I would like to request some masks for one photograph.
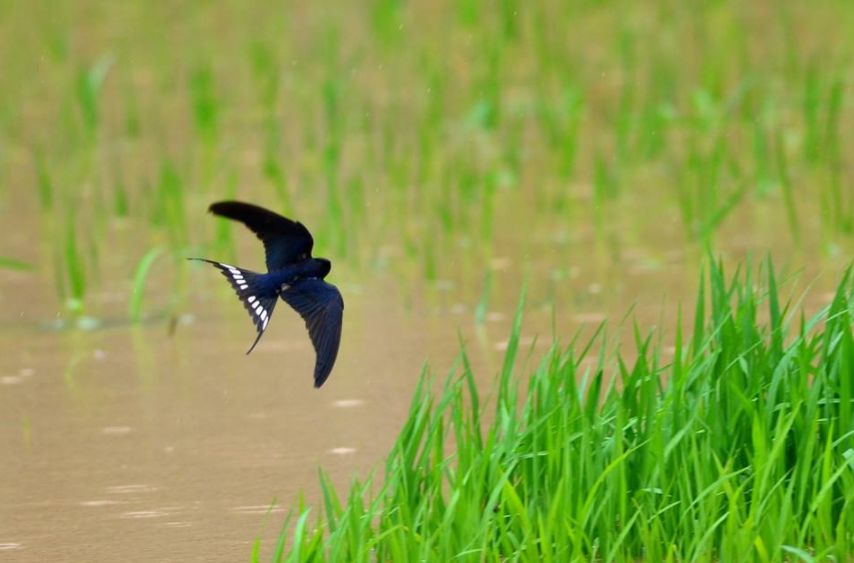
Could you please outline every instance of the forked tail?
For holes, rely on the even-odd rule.
[[[203,258],[187,258],[191,260],[207,262],[217,268],[229,282],[251,317],[258,333],[256,338],[252,345],[246,353],[249,354],[255,347],[266,329],[278,298],[277,294],[270,295],[257,281],[264,275],[227,264]]]

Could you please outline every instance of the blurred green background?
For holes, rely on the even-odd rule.
[[[706,244],[719,251],[775,248],[812,264],[849,248],[854,219],[851,154],[845,135],[854,122],[850,87],[854,13],[847,1],[828,1],[815,6],[793,1],[519,2],[403,2],[384,0],[371,3],[136,2],[3,2],[0,14],[0,213],[27,233],[25,241],[10,240],[0,252],[7,268],[22,260],[50,279],[61,304],[99,316],[105,314],[95,295],[117,284],[130,296],[136,267],[150,249],[161,247],[174,263],[154,262],[154,271],[170,270],[177,278],[157,291],[149,308],[138,302],[129,315],[175,308],[189,289],[182,256],[195,253],[233,256],[230,230],[203,216],[209,201],[229,197],[248,199],[300,218],[314,231],[320,251],[346,271],[390,270],[409,284],[447,278],[482,290],[491,259],[506,256],[541,279],[567,277],[570,265],[595,260],[601,269],[621,262],[626,245],[638,246],[648,269],[667,262],[666,250],[700,256]],[[696,259],[680,260],[694,275]]]

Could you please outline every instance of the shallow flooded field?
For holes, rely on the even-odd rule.
[[[780,273],[781,294],[811,313],[828,304],[854,252],[851,70],[853,10],[843,1],[810,10],[796,2],[707,2],[695,13],[677,3],[503,3],[500,11],[475,0],[445,3],[377,1],[363,11],[354,7],[185,2],[171,7],[74,2],[43,5],[0,3],[0,305],[0,561],[228,561],[248,559],[258,538],[265,556],[276,542],[285,513],[300,500],[319,502],[319,467],[343,490],[355,478],[380,475],[425,363],[439,381],[459,364],[460,342],[465,342],[481,391],[487,396],[502,361],[522,287],[527,297],[520,343],[528,366],[535,365],[551,343],[593,333],[603,321],[623,353],[633,353],[632,325],[660,329],[666,350],[681,318],[687,331],[703,264],[718,256],[730,270],[771,256]],[[231,197],[259,203],[303,222],[315,235],[315,254],[333,260],[331,276],[346,300],[342,350],[328,383],[312,388],[314,353],[300,317],[282,304],[257,348],[246,357],[255,330],[217,271],[184,259],[201,255],[261,271],[263,251],[252,233],[207,214],[210,202]]]

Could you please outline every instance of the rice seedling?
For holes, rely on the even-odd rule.
[[[126,99],[125,108],[124,129],[127,136],[132,139],[136,139],[140,137],[142,127],[138,99],[134,89],[131,85],[127,85],[125,96]]]
[[[178,169],[172,162],[167,160],[161,163],[160,174],[158,184],[154,193],[155,197],[152,220],[154,224],[163,226],[167,231],[172,248],[180,248],[185,244],[187,234],[185,202],[185,195],[186,187]]]
[[[570,89],[564,92],[561,102],[562,106],[561,111],[564,122],[557,136],[556,143],[559,154],[559,171],[564,178],[572,177],[574,170],[578,144],[578,136],[580,125],[580,121],[583,111],[583,101],[580,93],[574,89]]]
[[[786,210],[786,215],[790,233],[795,241],[800,241],[800,226],[795,201],[792,182],[782,133],[778,130],[774,144],[777,170],[777,176],[779,180]]]
[[[258,101],[265,110],[270,114],[274,112],[280,88],[281,77],[279,73],[280,66],[275,53],[268,43],[262,40],[256,40],[249,46],[249,56],[256,88]]]
[[[206,64],[199,64],[193,71],[190,77],[189,88],[192,101],[193,121],[197,133],[205,144],[212,144],[216,139],[218,132],[220,110],[215,90],[215,80],[212,68]]]
[[[815,162],[819,158],[821,146],[820,142],[821,138],[820,102],[821,92],[820,75],[815,61],[811,61],[803,77],[804,90],[803,95],[803,116],[805,140],[803,145],[805,158],[810,162]]]
[[[400,38],[402,25],[401,20],[402,2],[399,0],[377,0],[372,3],[371,13],[372,27],[382,44],[390,45]]]
[[[87,139],[94,142],[99,124],[99,94],[107,74],[115,61],[111,55],[103,55],[93,64],[78,71],[76,95]]]
[[[54,194],[53,184],[43,156],[39,152],[35,152],[35,162],[37,177],[37,183],[39,202],[43,210],[50,210],[53,204]]]
[[[129,201],[128,190],[125,183],[121,177],[117,177],[112,184],[113,202],[112,209],[116,217],[127,217],[129,213]]]
[[[34,269],[32,264],[27,262],[12,258],[4,256],[0,256],[0,269],[14,270],[21,271],[29,271]]]
[[[483,287],[474,312],[474,320],[477,325],[482,325],[485,323],[488,311],[490,298],[492,287],[492,271],[488,269],[484,276]]]
[[[80,248],[79,235],[74,222],[69,219],[66,224],[66,228],[64,232],[64,246],[60,258],[63,269],[64,283],[61,287],[67,291],[65,298],[65,306],[71,313],[78,313],[83,310],[88,278],[83,255]]]
[[[809,319],[782,301],[770,262],[761,271],[765,288],[756,290],[753,270],[748,266],[728,279],[719,263],[710,262],[708,280],[700,283],[692,335],[683,334],[679,318],[669,352],[635,325],[636,358],[607,354],[604,333],[599,331],[588,341],[554,342],[527,377],[519,360],[522,298],[512,328],[504,363],[492,393],[492,413],[486,411],[463,344],[458,368],[435,393],[426,371],[413,397],[409,414],[378,478],[352,482],[344,503],[326,475],[321,473],[322,513],[298,505],[284,524],[272,561],[535,560],[553,561],[720,560],[849,560],[854,554],[854,383],[853,289],[851,271],[845,272],[831,304]],[[262,560],[256,547],[252,561]]]
[[[163,253],[164,249],[161,247],[154,247],[145,254],[140,260],[135,271],[129,304],[129,318],[134,322],[140,322],[142,319],[142,300],[144,293],[145,284],[154,261]]]
[[[838,230],[849,233],[854,231],[854,199],[844,195],[843,180],[844,159],[839,131],[841,119],[841,113],[844,96],[844,83],[841,77],[835,75],[829,88],[824,139],[824,146],[830,168],[830,188],[833,213],[832,218]]]
[[[263,176],[270,183],[282,209],[286,213],[292,211],[292,205],[287,178],[285,172],[280,164],[280,160],[278,155],[281,147],[280,134],[278,123],[272,115],[267,119],[267,132],[263,159],[261,164]]]

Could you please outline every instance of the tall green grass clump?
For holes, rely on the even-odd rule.
[[[781,302],[771,266],[764,271],[765,291],[754,290],[753,272],[744,269],[728,280],[720,266],[712,263],[707,281],[700,284],[693,334],[687,338],[677,324],[673,348],[667,352],[652,336],[635,329],[636,357],[593,351],[609,349],[601,330],[586,343],[553,344],[523,386],[518,358],[521,316],[518,312],[490,411],[486,411],[463,348],[461,374],[450,378],[440,393],[432,393],[425,377],[416,391],[408,417],[387,460],[382,482],[353,483],[344,501],[322,474],[323,513],[300,509],[295,523],[287,521],[273,557],[274,561],[777,561],[850,560],[854,554],[854,420],[852,416],[854,353],[850,272],[846,273],[831,304],[809,320]]]

